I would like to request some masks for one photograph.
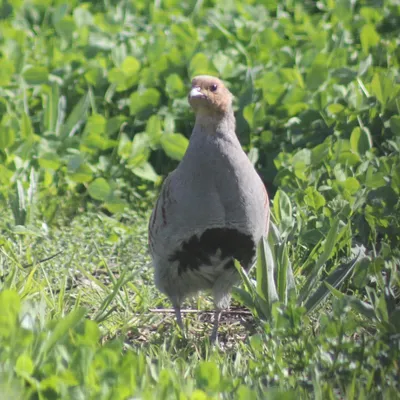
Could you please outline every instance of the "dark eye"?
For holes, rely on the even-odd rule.
[[[211,85],[210,88],[211,92],[215,92],[217,89],[217,85],[215,84]]]

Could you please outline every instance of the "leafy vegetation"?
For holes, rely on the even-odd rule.
[[[397,398],[399,390],[400,328],[399,281],[400,249],[400,5],[394,0],[251,1],[114,1],[94,2],[35,0],[0,1],[0,202],[2,206],[0,248],[0,392],[7,398],[45,399],[212,398],[306,398],[329,399]],[[220,346],[211,347],[207,339],[209,313],[185,313],[189,340],[181,338],[170,314],[159,310],[170,305],[154,288],[147,250],[146,220],[162,177],[174,167],[185,152],[194,120],[185,97],[192,76],[205,73],[221,76],[235,95],[238,137],[267,184],[274,220],[268,242],[261,243],[255,274],[243,275],[244,286],[234,290],[235,308],[224,316]],[[206,295],[190,308],[213,309]]]

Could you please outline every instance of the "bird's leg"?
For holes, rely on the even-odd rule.
[[[218,339],[218,331],[219,323],[221,315],[221,310],[219,309],[217,309],[214,314],[214,320],[213,329],[210,338],[211,343],[216,343]]]
[[[182,319],[180,306],[179,305],[175,305],[174,307],[177,323],[182,333],[184,337],[185,335],[185,331]]]

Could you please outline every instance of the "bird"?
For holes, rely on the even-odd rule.
[[[181,305],[186,298],[202,291],[211,292],[215,306],[214,320],[210,341],[217,341],[221,311],[229,307],[232,287],[241,280],[233,260],[238,260],[243,269],[247,271],[255,264],[256,248],[260,240],[268,234],[270,212],[268,195],[264,183],[243,149],[236,134],[236,122],[232,104],[233,96],[220,78],[207,75],[200,75],[193,78],[188,101],[195,114],[195,122],[186,152],[175,170],[166,177],[150,218],[148,232],[149,251],[153,262],[155,286],[169,298],[174,309],[178,325],[185,336],[181,313]]]

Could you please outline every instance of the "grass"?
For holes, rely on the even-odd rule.
[[[211,347],[208,337],[211,324],[207,313],[184,314],[189,334],[187,341],[181,337],[172,314],[150,311],[171,306],[155,289],[152,282],[152,272],[146,248],[146,217],[131,213],[124,215],[124,223],[97,212],[84,212],[71,221],[60,221],[60,226],[47,230],[37,226],[40,235],[34,236],[4,231],[1,252],[3,288],[0,295],[2,328],[0,332],[2,369],[0,379],[5,398],[74,398],[123,399],[132,396],[139,398],[260,398],[268,395],[274,398],[397,398],[399,358],[398,336],[383,335],[350,308],[345,301],[338,300],[328,303],[306,318],[304,308],[293,305],[283,308],[278,304],[273,309],[273,318],[267,323],[258,323],[240,308],[240,312],[227,315],[222,323],[220,345]],[[187,303],[191,310],[213,308],[205,296]],[[38,261],[59,251],[63,252],[42,264]]]

